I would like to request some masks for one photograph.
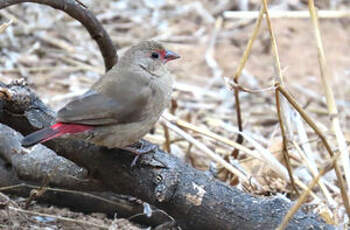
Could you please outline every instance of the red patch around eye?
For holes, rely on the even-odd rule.
[[[160,55],[162,61],[163,60],[165,59],[166,51],[163,49],[159,50],[156,50],[156,53],[157,51]]]

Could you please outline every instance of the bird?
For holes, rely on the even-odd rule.
[[[71,101],[58,111],[55,124],[37,131],[26,136],[22,140],[22,147],[29,147],[59,137],[83,140],[96,145],[111,148],[119,148],[128,150],[137,153],[142,153],[133,148],[134,144],[136,143],[151,130],[160,117],[163,111],[168,105],[171,99],[173,81],[173,77],[166,67],[167,62],[180,58],[178,54],[164,48],[162,44],[156,41],[143,41],[133,46],[127,50],[118,63],[95,83],[92,86],[87,92]]]

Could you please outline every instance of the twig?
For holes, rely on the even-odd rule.
[[[273,52],[273,56],[275,65],[275,71],[277,71],[277,79],[283,87],[284,84],[283,81],[283,77],[281,69],[281,64],[280,64],[278,48],[275,36],[273,32],[272,25],[270,18],[268,9],[267,4],[267,0],[262,0],[263,7],[265,12],[268,29],[270,36],[271,43]]]
[[[343,166],[345,177],[347,184],[347,190],[350,191],[350,171],[349,152],[345,140],[344,135],[340,127],[340,123],[337,109],[332,88],[331,88],[329,83],[329,79],[331,79],[331,74],[328,68],[323,47],[323,46],[316,9],[315,8],[313,0],[308,0],[309,10],[311,17],[312,22],[314,29],[314,33],[317,45],[318,51],[318,57],[320,66],[322,83],[325,92],[327,104],[332,126],[332,130],[336,137],[337,143],[339,147],[341,154],[341,161]],[[343,198],[348,217],[350,218],[350,206],[348,198],[347,193],[343,193]],[[339,186],[346,186],[344,182]],[[347,191],[343,187],[342,190]],[[346,195],[346,202],[344,199]]]
[[[313,167],[312,164],[306,155],[300,147],[294,140],[293,143],[295,147],[295,148],[300,155],[303,160],[304,164],[306,165],[310,172],[311,172],[312,176],[316,177],[319,174],[318,169]],[[318,183],[329,205],[334,205],[335,203],[334,199],[332,198],[330,193],[325,185],[322,180],[322,178],[321,178]]]
[[[221,77],[222,73],[222,71],[219,66],[214,56],[215,47],[217,36],[221,29],[223,21],[222,17],[218,17],[216,20],[214,30],[210,41],[209,46],[205,54],[205,59],[207,64],[212,71],[212,72],[214,79],[218,77]]]
[[[246,174],[235,168],[217,154],[201,143],[195,139],[190,135],[175,125],[165,119],[163,119],[163,120],[168,127],[176,133],[184,138],[191,143],[210,157],[211,159],[220,164],[233,174],[238,176],[239,177],[241,181],[249,181],[249,178],[251,178],[251,176]]]
[[[288,122],[290,108],[284,100],[280,100],[279,95],[275,95],[276,97],[276,105],[282,134],[283,142],[283,154],[288,171],[292,186],[298,195],[298,192],[293,177],[292,168],[290,164],[288,151],[287,146],[287,139],[286,130],[290,131],[290,126]],[[272,46],[274,61],[275,66],[275,70],[277,73],[276,81],[281,85],[284,86],[283,77],[279,56],[278,48],[275,36],[273,32],[272,26],[267,5],[267,0],[262,0],[263,7],[265,11],[267,26],[268,24],[268,29]],[[278,94],[277,88],[274,92]],[[286,126],[286,129],[284,127],[284,121]]]
[[[168,121],[173,123],[182,128],[188,129],[195,132],[199,133],[203,135],[230,146],[240,150],[241,151],[258,159],[260,159],[258,155],[253,151],[248,148],[233,141],[217,134],[212,132],[209,130],[195,126],[183,120],[181,120],[172,115],[168,113],[165,113],[161,116]]]
[[[235,85],[239,85],[238,82],[240,76],[248,59],[251,49],[253,44],[256,39],[262,20],[264,12],[264,8],[261,8],[258,19],[257,20],[254,29],[253,33],[249,40],[246,48],[240,61],[240,63],[236,72],[233,78],[233,82]],[[238,89],[231,86],[231,90],[232,88],[234,90],[235,104],[237,120],[238,128],[241,133],[243,130],[241,108],[239,96],[239,91]],[[237,143],[242,144],[243,142],[243,138],[241,134],[238,134],[236,141]],[[238,149],[235,148],[232,153],[233,156],[236,157],[238,156]]]
[[[51,172],[50,174],[46,176],[43,180],[42,184],[41,185],[38,189],[32,189],[28,198],[26,201],[25,205],[25,209],[28,209],[29,206],[33,200],[37,199],[43,195],[47,190],[48,187],[47,187],[50,181],[50,177],[49,179]],[[57,170],[57,166],[56,168],[52,171],[56,171]]]
[[[308,11],[288,11],[274,10],[270,10],[270,18],[281,18],[286,19],[290,18],[291,19],[295,18],[300,19],[306,19],[310,17],[310,16]],[[225,19],[254,19],[259,17],[259,12],[257,11],[224,11],[223,15]],[[350,11],[348,10],[321,10],[318,12],[319,18],[341,18],[350,17]]]
[[[272,170],[276,172],[279,176],[285,180],[289,179],[288,178],[288,172],[282,164],[272,155],[270,151],[264,148],[252,138],[247,135],[244,133],[242,133],[243,137],[255,147],[258,151],[261,156],[261,157],[268,165]],[[304,189],[308,187],[300,180],[296,177],[295,176],[295,181],[297,185]],[[318,203],[320,199],[313,193],[312,194],[313,197]]]
[[[91,226],[95,227],[99,229],[104,229],[108,230],[109,228],[109,227],[105,225],[92,223],[85,220],[79,220],[66,217],[58,216],[42,213],[31,211],[13,207],[9,207],[10,210],[15,211],[21,213],[38,216],[48,217],[52,218],[66,222],[74,223],[78,224]]]
[[[339,154],[338,154],[334,156],[333,156],[331,160],[320,172],[312,181],[308,186],[308,187],[299,197],[297,201],[290,209],[284,218],[282,222],[278,228],[275,230],[282,230],[286,228],[290,219],[291,219],[304,202],[307,197],[311,191],[312,189],[318,182],[322,176],[333,168],[336,163],[336,161],[339,156]]]
[[[52,66],[46,67],[48,66],[39,66],[37,67],[24,67],[24,70],[29,73],[38,72],[48,72],[52,70],[53,68]],[[61,73],[78,71],[81,70],[86,70],[86,68],[82,66],[70,67],[66,66],[68,67],[60,67],[60,71]],[[17,68],[5,69],[1,68],[0,71],[2,73],[16,73],[22,71]]]
[[[7,204],[12,204],[14,207],[19,208],[20,208],[18,204],[10,199],[8,196],[0,192],[0,197],[4,198],[6,200]],[[29,221],[32,221],[28,219],[27,216],[23,215],[25,214],[20,213],[21,216],[25,219]]]
[[[90,65],[74,59],[73,58],[65,57],[59,57],[62,61],[66,62],[66,63],[74,65],[73,67],[75,67],[81,70],[93,71],[94,72],[100,74],[104,74],[104,72],[101,68]]]
[[[279,176],[286,180],[288,179],[288,173],[284,165],[279,162],[272,154],[269,150],[265,148],[258,143],[252,138],[248,135],[246,133],[242,132],[242,136],[257,149],[257,151],[260,156],[258,159],[260,158],[272,169],[276,172],[277,172]]]
[[[35,36],[36,36],[40,39],[48,43],[65,51],[70,54],[76,52],[76,48],[67,42],[63,40],[53,36],[48,33],[36,33]]]
[[[237,81],[241,75],[249,56],[251,50],[254,42],[255,41],[260,28],[264,13],[265,12],[263,7],[262,7],[259,13],[259,15],[254,28],[253,33],[250,38],[248,42],[245,50],[242,57],[241,58],[239,65],[233,77],[233,79]]]
[[[169,131],[168,127],[164,124],[161,124],[162,126],[163,127],[165,140],[164,147],[166,151],[166,152],[170,153],[171,151],[170,142],[171,144],[170,138]]]
[[[280,100],[280,96],[277,88],[276,87],[275,93],[276,103],[278,118],[280,126],[282,137],[283,142],[283,146],[282,151],[283,155],[286,165],[291,182],[291,184],[293,188],[297,195],[299,195],[299,193],[294,180],[292,169],[290,162],[288,150],[287,145],[287,139],[283,122],[282,118]]]
[[[315,132],[320,138],[327,151],[332,158],[334,154],[326,138],[314,122],[294,99],[294,98],[290,96],[288,92],[281,86],[277,84],[279,92],[283,94],[283,95],[297,111],[309,125]],[[338,185],[340,188],[345,207],[348,213],[349,213],[349,201],[346,190],[344,184],[345,184],[344,179],[343,179],[341,170],[338,165],[336,161],[334,166],[338,181]]]
[[[4,32],[13,22],[13,20],[11,19],[8,21],[10,22],[4,23],[1,25],[0,26],[0,34]]]
[[[236,92],[236,90],[249,93],[252,94],[259,94],[270,91],[274,91],[276,87],[272,86],[261,89],[251,89],[244,87],[240,85],[236,82],[232,81],[228,81],[227,85],[228,83]]]
[[[64,193],[81,195],[82,196],[91,198],[104,202],[115,205],[117,205],[119,204],[113,201],[114,200],[107,199],[103,197],[86,192],[66,189],[55,188],[45,187],[46,191],[50,191],[58,193]],[[13,190],[13,189],[22,188],[27,188],[39,190],[41,187],[23,183],[20,184],[12,185],[10,186],[0,187],[0,191]]]
[[[239,96],[239,91],[238,89],[234,89],[234,93],[235,103],[236,113],[238,128],[241,133],[243,130],[242,118],[240,101]],[[240,134],[239,133],[235,141],[239,144],[242,144],[243,142],[243,136]],[[237,158],[239,153],[239,151],[236,147],[232,152],[231,155],[235,158]],[[236,84],[239,82],[235,79],[234,78],[234,83]]]

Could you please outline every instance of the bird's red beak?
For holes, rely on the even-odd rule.
[[[173,60],[180,58],[180,56],[174,52],[173,52],[169,50],[165,50],[164,61],[164,63],[168,63],[166,62]]]

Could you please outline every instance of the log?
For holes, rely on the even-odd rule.
[[[153,206],[134,197],[127,195],[122,195],[110,192],[100,181],[88,177],[87,170],[80,167],[69,160],[57,155],[50,149],[42,145],[27,149],[21,148],[22,135],[6,125],[0,124],[0,192],[3,192],[24,197],[29,197],[26,206],[30,205],[30,201],[35,200],[41,203],[47,203],[63,207],[68,207],[73,210],[86,213],[99,212],[107,214],[109,217],[128,218],[132,216],[138,216],[132,221],[148,226],[156,227],[165,223],[174,222],[172,217]]]
[[[61,156],[88,170],[88,178],[93,178],[100,187],[109,192],[116,194],[130,195],[148,203],[164,211],[174,218],[179,226],[183,229],[272,229],[276,228],[292,204],[284,199],[276,197],[268,198],[256,197],[229,186],[213,178],[210,174],[195,169],[173,156],[158,149],[150,153],[141,156],[135,168],[129,167],[134,157],[132,153],[118,149],[109,149],[97,146],[80,141],[68,139],[54,139],[44,144]],[[17,82],[8,85],[0,84],[0,122],[7,125],[23,134],[27,134],[42,127],[52,123],[54,119],[53,112],[41,102],[39,98],[27,87],[23,84]],[[287,229],[307,229],[311,227],[315,229],[335,229],[331,226],[326,224],[314,214],[309,214],[299,210],[289,224]],[[150,143],[143,141],[143,145],[152,145]],[[18,152],[26,152],[23,147]],[[9,156],[2,156],[3,159],[9,159]],[[32,151],[38,147],[31,147]],[[9,142],[1,144],[6,146]],[[3,143],[6,138],[2,138]]]

